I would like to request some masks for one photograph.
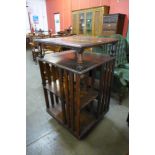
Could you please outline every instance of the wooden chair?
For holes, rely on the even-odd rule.
[[[41,38],[41,39],[45,38],[49,38],[49,35],[41,34],[42,33],[38,34],[35,34],[31,35],[31,40],[29,44],[30,44],[32,50],[32,54],[33,62],[34,60],[37,64],[37,57],[40,57],[41,55],[41,51],[37,44],[33,41],[34,39]],[[55,46],[49,45],[51,46],[47,45],[43,45],[42,49],[44,54],[45,56],[45,54],[49,54],[55,52],[59,52],[61,51],[61,47]]]
[[[112,89],[113,92],[118,94],[119,96],[119,98],[120,104],[128,89],[129,81],[129,63],[128,65],[129,59],[129,48],[128,43],[124,37],[118,34],[115,34],[111,36],[98,36],[100,37],[115,38],[119,39],[119,40],[115,47],[116,48],[114,53],[113,54],[113,49],[112,44],[108,44],[103,46],[93,48],[92,51],[92,52],[101,53],[105,55],[110,55],[115,57],[115,61],[114,76],[113,82]],[[98,78],[97,76],[96,78]]]
[[[59,46],[53,45],[43,45],[43,49],[44,55],[47,54],[58,52],[61,52],[62,50],[63,49]]]
[[[41,52],[36,43],[32,41],[32,42],[29,43],[31,47],[32,51],[32,57],[34,62],[35,60],[35,63],[37,63],[37,59],[35,59],[41,55]]]
[[[36,45],[38,44],[34,42],[34,39],[38,39],[43,37],[42,36],[34,33],[30,35],[30,44],[29,42],[32,51],[32,55],[33,61],[35,61],[36,64],[37,62],[37,57],[40,57],[41,55],[41,51],[38,45]]]

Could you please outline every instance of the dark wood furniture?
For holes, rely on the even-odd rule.
[[[52,116],[60,123],[66,127],[69,131],[79,139],[83,137],[96,123],[100,121],[109,108],[110,95],[111,85],[113,74],[114,62],[114,58],[109,56],[102,56],[104,55],[88,52],[83,52],[85,48],[103,45],[104,44],[110,43],[114,46],[118,39],[104,38],[87,37],[76,36],[51,39],[42,39],[34,40],[43,46],[44,44],[53,45],[58,45],[75,49],[59,53],[54,53],[44,56],[44,58],[39,58],[39,63],[41,75],[46,104],[47,112]],[[95,78],[97,73],[100,78],[98,84]],[[97,90],[95,85],[99,85],[98,86]],[[115,48],[112,49],[115,50]]]
[[[93,52],[110,55],[115,57],[115,61],[114,76],[112,91],[112,95],[119,97],[119,104],[121,104],[123,99],[128,93],[129,87],[128,89],[129,83],[129,45],[127,41],[122,35],[118,34],[114,34],[110,36],[106,36],[109,38],[117,38],[118,40],[115,47],[116,48],[115,52],[112,53],[112,46],[107,44],[99,47],[92,48],[92,52]],[[102,37],[105,38],[105,36],[100,36],[102,39]]]
[[[119,14],[114,14],[104,15],[103,18],[103,30],[102,35],[107,36],[114,34],[121,34],[123,33],[123,29],[125,17],[125,14],[121,14],[117,13]]]
[[[39,39],[35,39],[35,40],[41,48],[42,58],[44,54],[42,48],[42,46],[46,44],[47,45],[56,45],[60,46],[65,47],[76,50],[77,64],[80,70],[81,67],[85,65],[85,63],[83,63],[83,53],[85,49],[92,47],[98,46],[109,43],[114,44],[117,42],[117,39],[109,38],[99,38],[87,36],[79,36],[75,35],[77,36],[72,36],[59,38],[55,38]]]
[[[87,134],[89,130],[97,124],[109,110],[110,94],[111,86],[113,75],[114,62],[114,58],[108,56],[104,56],[100,54],[97,54],[89,52],[84,52],[83,56],[83,60],[87,65],[79,70],[77,67],[77,62],[76,51],[72,50],[64,52],[49,54],[44,57],[39,59],[40,72],[41,74],[44,93],[46,104],[46,108],[47,112],[61,124],[65,127],[75,136],[80,139]],[[96,74],[98,69],[100,78],[98,91],[96,91],[95,86],[96,81],[95,78]]]
[[[105,15],[109,13],[110,6],[101,6],[99,7],[95,7],[84,9],[76,10],[72,11],[72,21],[73,27],[72,32],[79,35],[92,35],[94,36],[101,35],[102,31],[103,21],[103,15]]]

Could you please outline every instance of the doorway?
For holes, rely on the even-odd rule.
[[[55,13],[54,16],[55,30],[56,33],[60,31],[60,14],[59,13]]]

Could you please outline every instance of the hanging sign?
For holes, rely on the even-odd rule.
[[[33,20],[34,24],[39,24],[39,20],[38,16],[33,16]]]

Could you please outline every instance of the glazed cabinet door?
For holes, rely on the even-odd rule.
[[[84,34],[85,32],[85,13],[84,12],[80,12],[79,15],[79,34]]]
[[[79,16],[78,13],[73,13],[72,16],[72,23],[73,31],[72,29],[73,32],[71,33],[79,34],[79,29],[78,24],[79,26],[79,19],[78,21]]]
[[[109,12],[109,7],[99,7],[101,8],[94,9],[94,24],[93,35],[98,36],[102,34],[103,20],[103,15],[110,13]]]
[[[103,15],[108,14],[109,12],[109,8],[108,6],[104,6],[102,7],[98,7],[86,9],[77,10],[72,12],[73,31],[73,33],[79,34],[82,35],[92,35],[97,36],[102,34],[103,20]]]
[[[96,36],[100,35],[101,31],[102,22],[101,24],[102,21],[101,20],[102,12],[99,10],[95,10],[94,13],[94,29],[93,34]]]
[[[93,20],[93,12],[92,11],[88,11],[87,13],[86,11],[86,29],[85,34],[88,35],[92,35],[93,30],[92,32]]]

